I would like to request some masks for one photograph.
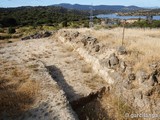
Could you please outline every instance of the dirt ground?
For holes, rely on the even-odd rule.
[[[19,87],[14,87],[9,89],[12,90],[19,91],[27,95],[31,92],[26,92],[26,90],[30,91],[34,91],[34,95],[30,95],[29,99],[33,100],[28,104],[27,102],[22,105],[18,106],[20,108],[24,106],[28,106],[18,111],[14,111],[12,115],[8,114],[8,109],[11,105],[6,106],[6,111],[1,110],[1,115],[4,120],[11,117],[14,119],[39,119],[43,120],[45,119],[49,120],[58,119],[77,119],[77,116],[70,106],[69,102],[71,102],[88,95],[92,92],[94,92],[107,85],[107,84],[103,79],[93,72],[90,65],[86,63],[82,57],[71,48],[65,46],[57,40],[52,38],[48,38],[44,39],[32,40],[25,41],[21,41],[10,43],[0,44],[0,66],[1,76],[0,83],[5,76],[10,76],[9,81],[6,81],[6,85],[11,84],[11,85],[15,84],[14,80],[22,77],[21,81],[18,81],[17,85],[21,86],[22,81],[24,86],[30,81],[31,83],[26,88],[19,89]],[[14,66],[18,70],[16,78],[13,73],[11,77],[11,70]],[[0,89],[1,96],[8,88]],[[3,98],[5,99],[0,99],[0,103],[4,103],[2,102],[9,98]],[[28,77],[24,79],[24,75],[28,72]],[[19,100],[21,98],[21,94],[17,99]],[[9,93],[8,96],[12,96],[12,93]],[[15,97],[10,97],[11,101]],[[4,71],[8,68],[8,72]],[[23,97],[22,102],[24,99],[28,99]],[[13,93],[17,95],[17,92]],[[16,103],[15,106],[13,105],[16,109]],[[29,87],[32,85],[33,87]],[[14,104],[14,102],[11,103]]]

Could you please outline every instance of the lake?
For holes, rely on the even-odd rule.
[[[146,19],[146,16],[119,16],[116,14],[99,14],[101,15],[97,15],[96,17],[101,18],[111,18],[122,19],[126,19],[139,18]],[[160,20],[160,16],[153,16],[153,19],[156,20]]]

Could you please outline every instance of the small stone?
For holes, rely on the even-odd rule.
[[[151,63],[149,66],[151,70],[155,70],[157,67],[157,63]]]
[[[97,44],[95,47],[95,52],[99,52],[100,48],[99,44],[98,46]]]
[[[143,92],[145,93],[142,93],[146,96],[151,96],[153,93],[153,89],[149,89]]]
[[[149,79],[149,75],[146,75],[148,74],[144,71],[138,71],[136,74],[136,76],[140,85],[141,84],[144,82]]]
[[[153,86],[157,84],[158,84],[158,80],[156,76],[157,75],[152,74],[154,75],[151,75],[150,80],[150,84]]]
[[[117,51],[119,55],[122,55],[127,53],[126,50],[127,49],[123,46],[119,46],[121,47],[118,47]]]
[[[125,72],[127,64],[126,66],[125,62],[120,60],[119,65],[120,63],[120,70],[121,72]]]
[[[132,73],[128,75],[128,79],[131,80],[135,80],[136,78],[135,74],[133,73]]]

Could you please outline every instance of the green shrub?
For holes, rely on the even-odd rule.
[[[160,28],[160,20],[153,20],[150,24],[148,21],[142,20],[144,21],[138,21],[132,24],[129,24],[125,26],[128,27],[136,27],[147,28],[145,27],[152,28]]]
[[[4,35],[0,35],[0,40],[10,39],[12,36],[8,34]]]
[[[2,28],[0,28],[0,33],[4,33],[4,29]]]
[[[63,21],[62,23],[62,27],[67,27],[68,26],[67,21]]]
[[[16,32],[15,28],[9,27],[8,30],[8,34],[12,34]]]
[[[87,27],[88,29],[89,25],[89,22],[85,22],[83,26],[83,27]]]
[[[79,28],[80,25],[76,24],[72,24],[71,27],[74,28]]]

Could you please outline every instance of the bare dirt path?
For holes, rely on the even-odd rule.
[[[90,65],[85,62],[81,56],[80,56],[70,48],[68,48],[57,41],[53,39],[49,38],[50,39],[42,39],[25,41],[21,41],[9,44],[2,44],[0,47],[1,58],[0,56],[1,63],[0,66],[1,68],[5,67],[4,64],[8,64],[11,66],[20,66],[24,68],[27,68],[30,73],[30,79],[34,79],[36,81],[40,83],[40,89],[34,103],[31,108],[26,111],[19,117],[14,119],[39,119],[43,120],[45,119],[49,120],[58,119],[68,120],[73,119],[78,119],[67,101],[71,102],[80,98],[88,95],[92,92],[94,92],[98,90],[107,84],[97,75],[93,72]],[[4,119],[8,119],[8,117],[4,115]],[[11,64],[15,62],[17,64]]]

